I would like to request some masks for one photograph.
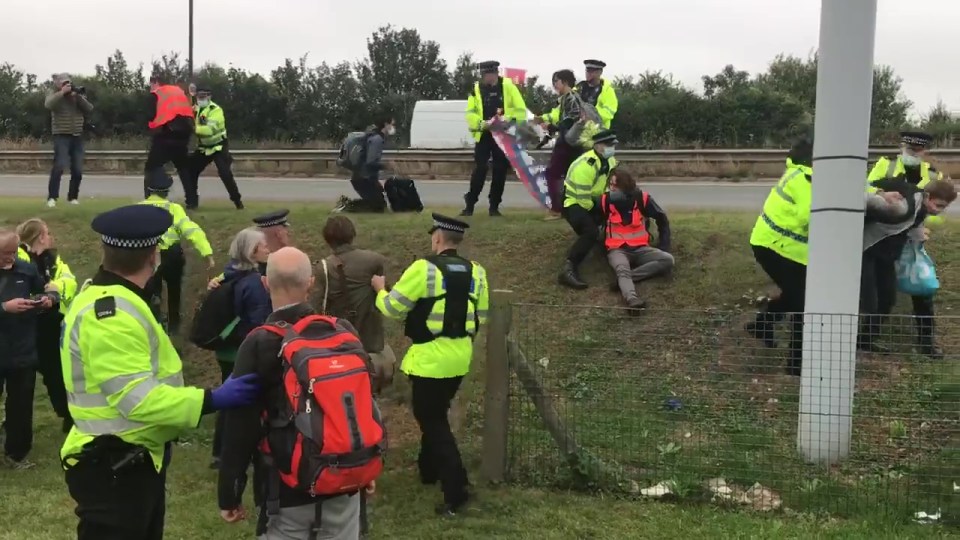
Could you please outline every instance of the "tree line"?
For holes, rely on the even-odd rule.
[[[400,146],[407,143],[414,104],[419,100],[465,99],[476,81],[475,58],[469,53],[462,54],[451,68],[441,56],[439,43],[421,38],[417,30],[385,26],[367,40],[367,57],[356,63],[308,65],[307,58],[287,59],[266,77],[240,68],[205,64],[191,78],[185,59],[175,52],[163,56],[149,67],[153,72],[211,87],[215,101],[227,111],[230,138],[240,144],[268,141],[297,144],[340,141],[348,131],[366,128],[378,113],[388,111],[396,115]],[[776,56],[763,73],[752,75],[729,64],[716,74],[702,77],[704,90],[698,93],[660,71],[613,79],[621,104],[613,126],[625,146],[641,148],[723,147],[785,147],[798,136],[812,132],[815,103],[817,57]],[[91,74],[73,74],[74,85],[83,85],[96,107],[88,122],[90,137],[134,138],[143,136],[149,115],[145,65],[131,66],[119,49]],[[912,103],[902,94],[902,79],[888,66],[875,67],[870,135],[874,144],[895,144],[900,128],[922,128],[933,132],[941,145],[951,145],[960,126],[941,102],[913,126],[907,120]],[[0,64],[0,139],[42,139],[49,136],[49,115],[43,106],[44,96],[52,89],[52,80],[43,81],[9,63]],[[539,115],[557,102],[547,73],[546,78],[528,77],[522,89],[529,109]],[[580,66],[577,58],[557,69]]]

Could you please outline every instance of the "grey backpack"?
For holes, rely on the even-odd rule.
[[[351,132],[346,137],[341,145],[336,163],[337,165],[351,170],[355,170],[363,164],[366,152],[367,141],[369,133],[365,132]]]

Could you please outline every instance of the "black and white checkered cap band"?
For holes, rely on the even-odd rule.
[[[912,136],[903,136],[900,141],[904,144],[918,146],[927,146],[930,141],[925,138],[916,137]]]
[[[261,221],[257,223],[257,226],[263,228],[287,224],[287,217],[277,218],[265,221]]]
[[[434,221],[434,225],[436,228],[450,231],[455,232],[464,233],[466,229],[461,226],[447,222],[438,221]]]
[[[585,66],[586,69],[604,69],[604,67],[598,64],[591,63],[587,63]]]
[[[107,235],[102,235],[101,239],[104,244],[113,247],[124,249],[140,249],[152,247],[158,245],[163,234],[149,238],[125,239],[112,237]]]

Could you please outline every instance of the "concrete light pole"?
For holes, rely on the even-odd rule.
[[[821,8],[813,163],[812,209],[810,223],[803,361],[798,429],[798,450],[809,462],[833,464],[847,457],[850,449],[861,264],[865,184],[869,137],[877,0],[822,0]]]

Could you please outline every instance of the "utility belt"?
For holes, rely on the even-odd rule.
[[[109,469],[114,476],[146,464],[153,468],[152,458],[149,451],[144,447],[126,442],[114,435],[103,435],[95,438],[90,442],[83,446],[79,452],[65,456],[61,461],[63,468],[68,471],[78,466],[89,467],[97,467]],[[169,451],[169,444],[165,449],[165,456]]]

